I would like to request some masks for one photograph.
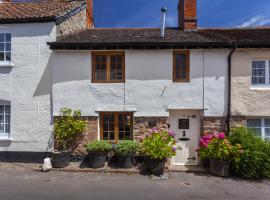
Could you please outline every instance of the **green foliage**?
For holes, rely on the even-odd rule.
[[[136,142],[127,140],[128,141],[122,141],[118,144],[117,145],[115,149],[115,154],[119,156],[125,156],[133,154],[136,154],[138,150],[139,146],[140,145]]]
[[[153,131],[155,132],[150,132],[146,138],[142,141],[142,151],[143,155],[147,156],[152,159],[155,159],[162,160],[166,158],[171,158],[171,157],[176,155],[175,150],[176,150],[174,147],[175,141],[172,135],[171,135],[166,131]]]
[[[86,148],[88,152],[93,153],[110,153],[108,152],[112,151],[112,145],[106,141],[93,141],[95,142],[91,142],[86,145]]]
[[[240,155],[233,160],[232,165],[233,172],[237,175],[244,178],[253,179],[270,178],[270,143],[261,139],[261,138],[257,137],[255,133],[249,129],[243,128],[237,128],[233,129],[230,138],[231,143],[238,146],[242,149]]]
[[[222,160],[226,161],[230,161],[236,156],[237,156],[239,151],[238,150],[236,146],[231,145],[227,139],[214,138],[209,144],[207,148],[208,151],[207,154],[210,159]]]
[[[60,114],[59,118],[56,118],[54,125],[54,133],[56,141],[56,145],[59,151],[60,150],[68,150],[68,149],[73,141],[75,140],[78,135],[84,132],[85,132],[85,121],[80,119],[81,115],[81,111],[80,110],[76,110],[72,111],[72,109],[68,108],[64,108],[60,110]]]

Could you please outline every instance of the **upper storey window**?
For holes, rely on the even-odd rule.
[[[173,60],[173,81],[176,82],[189,82],[190,78],[190,65],[189,67],[190,60],[189,51],[174,51]]]
[[[121,83],[125,82],[125,53],[123,52],[94,52],[92,55],[92,82],[97,83]]]
[[[255,86],[270,86],[270,61],[252,61],[252,85]]]
[[[0,33],[0,63],[10,63],[11,61],[11,34],[9,33]]]

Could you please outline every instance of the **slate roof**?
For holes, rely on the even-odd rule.
[[[66,36],[61,37],[55,42],[48,43],[52,49],[97,49],[102,48],[113,49],[120,48],[118,49],[133,48],[137,49],[144,48],[202,48],[231,47],[232,45],[236,45],[248,47],[270,46],[270,28],[264,27],[266,28],[245,28],[223,29],[199,29],[196,31],[185,31],[174,28],[166,28],[164,39],[160,37],[160,28],[125,28],[119,29],[107,28],[85,29]]]
[[[0,3],[0,23],[23,23],[32,22],[53,21],[61,20],[61,19],[68,15],[72,15],[72,13],[80,10],[85,7],[85,1],[78,1],[58,0],[51,0],[46,2],[20,3],[12,3],[8,2],[4,3]]]

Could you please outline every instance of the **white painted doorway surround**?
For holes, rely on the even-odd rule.
[[[175,157],[173,157],[171,161],[172,165],[197,165],[199,164],[198,157],[196,150],[197,149],[199,145],[200,127],[200,111],[198,110],[170,110],[169,112],[169,116],[170,130],[174,131],[176,135],[175,134],[175,139],[177,142],[176,146],[177,148]]]

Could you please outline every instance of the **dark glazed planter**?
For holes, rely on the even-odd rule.
[[[210,167],[210,159],[202,159],[200,164],[202,165],[200,166],[206,169],[209,169]]]
[[[133,162],[134,164],[133,159],[133,155],[128,155],[126,156],[118,156],[118,167],[128,169],[133,167]]]
[[[229,161],[217,160],[211,159],[210,162],[210,172],[214,175],[222,177],[228,177],[229,175],[230,162]]]
[[[147,168],[150,173],[154,175],[159,176],[163,174],[165,169],[165,159],[161,160],[157,159],[148,159],[147,164]]]
[[[70,151],[53,151],[52,154],[52,166],[55,168],[63,168],[68,166],[69,165],[70,157]]]
[[[107,153],[89,153],[88,156],[88,166],[91,168],[97,169],[98,168],[103,168],[105,166]]]

